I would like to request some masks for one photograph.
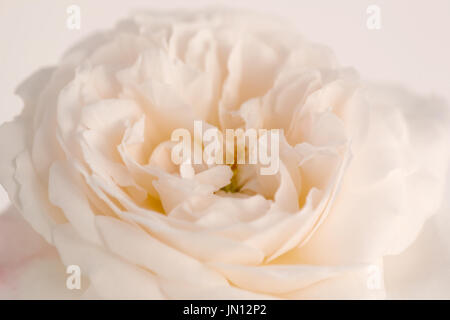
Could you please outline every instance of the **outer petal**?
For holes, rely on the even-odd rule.
[[[398,89],[374,87],[367,91],[370,107],[370,124],[367,139],[361,148],[353,150],[354,157],[343,180],[342,188],[328,217],[306,245],[298,250],[306,263],[325,263],[329,264],[350,263],[365,263],[387,254],[399,253],[414,241],[426,219],[437,212],[442,199],[449,156],[449,126],[448,107],[435,99],[421,99]]]
[[[382,267],[381,262],[368,265],[363,265],[358,268],[341,273],[335,276],[319,282],[315,283],[310,286],[287,295],[284,297],[292,299],[384,299],[386,298],[384,287]]]
[[[14,208],[11,208],[0,214],[0,300],[5,299],[77,299],[82,295],[86,284],[83,280],[81,290],[68,290],[66,287],[66,280],[67,276],[65,268],[58,256],[56,250],[47,243],[40,235],[36,233]]]
[[[50,169],[49,188],[49,197],[51,202],[62,209],[66,217],[82,237],[87,240],[97,244],[101,244],[101,240],[95,227],[95,216],[86,197],[83,193],[84,189],[81,180],[75,171],[71,168],[69,164],[61,161],[62,162],[55,162]]]
[[[109,253],[100,247],[87,243],[80,238],[69,224],[65,224],[55,228],[54,235],[55,244],[65,265],[77,265],[80,267],[82,274],[88,276],[95,291],[101,297],[107,299],[164,299],[165,297],[161,292],[158,285],[156,276],[151,273],[125,262],[121,259]]]
[[[191,283],[191,285],[202,286],[227,285],[227,282],[218,274],[208,268],[198,261],[174,249],[145,233],[143,230],[121,221],[117,219],[105,217],[96,217],[97,224],[109,249],[113,252],[133,263],[142,266],[163,277],[172,280]]]
[[[320,281],[336,276],[345,272],[345,268],[305,265],[273,265],[251,266],[245,266],[221,264],[216,264],[213,266],[222,273],[236,286],[249,291],[258,292],[269,294],[284,294],[299,290]]]
[[[385,257],[384,261],[385,271],[385,279],[387,294],[387,298],[392,299],[450,299],[450,248],[449,243],[445,243],[445,236],[438,231],[439,227],[438,223],[443,219],[447,219],[450,215],[450,210],[447,208],[427,222],[422,232],[415,242],[406,250],[402,254]],[[447,228],[446,234],[447,236],[449,231]]]

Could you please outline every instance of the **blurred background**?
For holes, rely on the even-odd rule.
[[[272,14],[287,19],[306,37],[314,41],[324,43],[332,48],[343,66],[354,66],[365,79],[401,84],[421,94],[435,94],[443,97],[450,101],[450,0],[425,1],[421,0],[348,0],[344,1],[328,0],[241,0],[237,1],[225,0],[121,0],[70,0],[0,0],[0,124],[11,119],[21,111],[21,102],[14,92],[19,83],[32,73],[42,67],[56,64],[64,51],[77,41],[94,31],[112,28],[117,20],[125,17],[134,9],[192,8],[210,6],[242,7]],[[81,28],[72,30],[67,27],[67,8],[76,4],[81,10]],[[380,10],[381,29],[369,29],[366,22],[374,14],[366,10],[372,5],[376,5]],[[4,191],[0,186],[0,212],[8,206],[9,202]]]

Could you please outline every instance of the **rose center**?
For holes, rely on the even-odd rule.
[[[230,184],[226,185],[225,187],[221,188],[221,190],[229,193],[236,193],[240,191],[241,187],[241,186],[238,185],[238,178],[237,180],[238,169],[237,164],[233,164],[229,167],[231,167],[233,174]]]

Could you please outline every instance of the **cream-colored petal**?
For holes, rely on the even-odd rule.
[[[228,76],[224,83],[223,92],[219,107],[219,114],[222,128],[234,128],[240,124],[233,118],[230,112],[235,111],[242,103],[251,98],[263,95],[269,90],[273,83],[276,69],[281,64],[279,53],[267,44],[249,34],[241,34],[233,48],[228,59]]]
[[[436,212],[442,198],[445,173],[449,157],[448,150],[448,115],[445,106],[434,101],[416,97],[406,92],[382,88],[367,92],[371,107],[370,128],[364,144],[353,150],[354,157],[344,177],[341,189],[328,217],[306,245],[301,250],[301,254],[308,263],[325,263],[332,264],[370,261],[383,255],[399,253],[414,241],[426,219]]]
[[[416,240],[405,251],[398,255],[389,255],[384,258],[384,268],[387,296],[388,299],[450,299],[450,247],[445,242],[445,237],[448,233],[448,228],[445,235],[438,232],[439,226],[439,221],[442,216],[449,216],[450,212],[447,208],[427,222]]]
[[[291,299],[306,299],[323,300],[348,299],[357,300],[367,299],[371,300],[376,299],[385,299],[386,295],[383,278],[383,265],[379,262],[375,262],[367,265],[356,266],[348,271],[316,283],[292,293],[283,296],[284,298]]]
[[[80,267],[81,274],[87,276],[98,295],[105,299],[164,299],[165,297],[160,290],[157,277],[151,273],[125,262],[120,258],[95,245],[87,243],[77,236],[73,228],[66,223],[55,228],[53,235],[55,241],[55,245],[65,265],[76,265]]]
[[[214,286],[227,284],[227,282],[219,275],[198,261],[170,247],[146,233],[141,229],[130,225],[117,219],[106,217],[96,217],[97,225],[108,248],[113,252],[130,262],[146,268],[157,274],[159,276],[174,281],[186,282],[196,286]]]
[[[44,237],[48,242],[53,243],[51,231],[54,225],[65,221],[65,219],[56,207],[52,206],[48,199],[48,193],[45,187],[36,175],[28,152],[24,151],[16,158],[16,166],[15,179],[19,186],[19,191],[16,204],[25,219],[32,225],[34,229]]]
[[[263,259],[263,253],[257,249],[240,242],[231,240],[226,238],[196,231],[178,230],[165,224],[158,223],[130,213],[123,213],[123,216],[128,218],[138,223],[147,229],[150,234],[180,251],[192,256],[197,259],[202,261],[234,263],[248,265],[253,265],[261,263]]]
[[[96,244],[101,245],[101,240],[95,225],[95,215],[84,193],[85,187],[78,173],[71,167],[69,163],[60,161],[54,163],[50,169],[49,186],[49,199],[52,204],[60,208],[68,220],[81,237]]]
[[[252,266],[246,266],[219,264],[212,265],[228,278],[232,284],[240,288],[254,292],[277,295],[290,293],[307,287],[318,282],[337,276],[349,270],[351,268],[307,265],[274,265]]]
[[[272,300],[277,299],[277,297],[240,289],[232,286],[201,287],[194,286],[168,280],[161,282],[161,289],[170,299],[181,300]]]

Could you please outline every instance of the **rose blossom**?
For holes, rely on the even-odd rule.
[[[449,119],[447,106],[437,99],[418,97],[402,89],[369,84],[361,80],[353,69],[340,67],[330,49],[303,39],[284,23],[260,15],[231,11],[204,11],[144,12],[118,24],[114,30],[92,37],[69,51],[57,67],[40,71],[21,85],[18,91],[24,102],[24,111],[16,120],[1,127],[0,181],[23,216],[58,252],[64,265],[78,265],[89,285],[85,297],[162,299],[303,298],[386,298],[383,260],[386,256],[400,254],[414,242],[426,221],[438,211],[444,194],[449,153]],[[205,128],[230,129],[282,129],[279,173],[269,176],[261,175],[258,165],[174,164],[169,156],[174,145],[169,136],[177,128],[192,129],[195,120],[202,120]]]

